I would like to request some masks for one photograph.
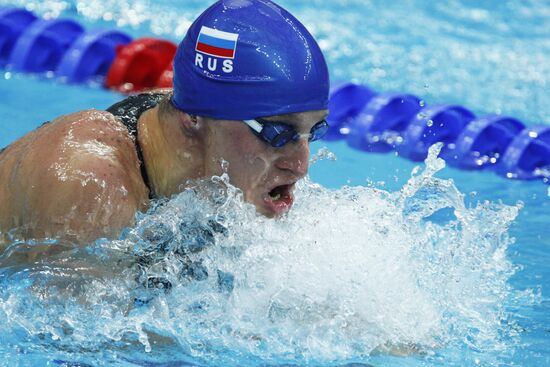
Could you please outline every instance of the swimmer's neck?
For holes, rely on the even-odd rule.
[[[192,142],[185,134],[180,123],[178,114],[166,116],[160,114],[159,105],[141,114],[138,123],[138,141],[143,154],[144,161],[153,197],[168,197],[183,190],[186,182],[191,179],[202,177],[203,173],[202,157],[197,145]]]

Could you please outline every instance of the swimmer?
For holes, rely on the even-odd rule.
[[[49,238],[84,244],[101,237],[116,238],[122,229],[132,225],[137,212],[147,210],[151,198],[167,198],[183,190],[188,181],[222,174],[222,161],[227,162],[227,172],[232,184],[242,190],[245,201],[254,205],[258,213],[271,217],[281,216],[292,207],[294,184],[308,172],[309,142],[320,138],[328,128],[326,121],[329,86],[327,66],[319,46],[301,23],[284,9],[268,0],[219,0],[196,19],[179,45],[173,62],[174,70],[173,90],[164,90],[132,96],[103,111],[86,110],[59,117],[23,137],[6,148],[0,155],[0,252],[12,241]]]

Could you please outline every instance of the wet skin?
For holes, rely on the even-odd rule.
[[[147,190],[141,177],[134,145],[126,129],[113,116],[106,112],[89,110],[60,117],[25,136],[8,147],[0,157],[0,199],[4,204],[0,213],[0,230],[5,236],[8,229],[18,239],[57,237],[76,242],[86,242],[101,236],[111,237],[131,221],[136,211],[145,209],[147,202]]]
[[[245,123],[233,121],[205,121],[210,126],[214,126],[209,138],[205,155],[212,158],[205,163],[205,175],[210,176],[221,173],[220,164],[221,159],[225,159],[228,163],[228,172],[231,182],[243,191],[245,201],[254,204],[258,212],[269,217],[281,216],[292,207],[294,184],[307,174],[309,165],[309,141],[305,138],[291,142],[280,148],[272,147],[254,135]],[[312,111],[305,113],[266,118],[270,120],[282,121],[294,126],[299,133],[307,134],[316,123],[325,117],[326,111]]]
[[[136,211],[146,210],[149,202],[149,191],[143,182],[134,143],[127,130],[114,116],[105,111],[87,110],[60,117],[23,137],[9,146],[0,156],[0,200],[3,204],[0,214],[0,252],[8,242],[8,232],[16,239],[56,238],[78,243],[88,243],[100,237],[112,238],[117,236],[122,228],[132,225]],[[292,142],[281,148],[272,148],[253,134],[247,125],[239,121],[212,120],[200,117],[194,118],[180,111],[162,115],[156,107],[143,114],[138,123],[140,143],[154,196],[167,197],[183,190],[187,180],[221,174],[221,160],[228,161],[228,172],[231,182],[242,190],[246,201],[254,204],[259,213],[271,217],[283,214],[292,204],[292,185],[307,173],[309,149],[307,138]],[[300,113],[267,118],[290,123],[301,133],[307,133],[315,123],[324,118],[326,111],[309,111]]]

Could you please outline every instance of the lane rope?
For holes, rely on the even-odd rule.
[[[465,107],[454,105],[441,105],[427,106],[420,97],[403,93],[379,93],[363,85],[347,82],[333,84],[330,94],[328,121],[331,127],[324,139],[328,141],[345,140],[351,148],[362,151],[380,153],[395,151],[402,157],[415,161],[422,161],[427,156],[428,148],[437,141],[445,144],[440,155],[451,166],[467,170],[489,170],[508,178],[526,180],[538,179],[548,183],[550,175],[550,126],[543,124],[528,126],[513,117],[495,115],[477,116]],[[134,93],[150,89],[172,87],[172,62],[177,45],[170,41],[149,37],[135,39],[119,30],[94,29],[89,31],[75,21],[66,19],[41,19],[28,10],[11,7],[0,8],[0,67],[18,72],[52,75],[67,83],[85,83],[99,80],[105,88],[124,93]]]

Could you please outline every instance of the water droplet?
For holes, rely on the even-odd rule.
[[[425,101],[424,100],[420,100],[419,105],[422,107],[426,106],[425,105]]]
[[[127,82],[128,83],[124,83],[121,88],[123,91],[127,91],[127,92],[131,91],[133,87],[133,83]]]
[[[427,121],[426,124],[428,127],[434,126],[433,125],[433,119],[432,121],[431,119]]]
[[[316,154],[314,154],[310,160],[311,164],[315,163],[318,161],[327,159],[331,161],[335,161],[337,160],[337,156],[333,153],[326,147],[323,147],[318,150]]]
[[[427,117],[427,114],[423,112],[421,112],[417,114],[417,119],[421,120]]]
[[[229,162],[223,159],[222,159],[221,163],[221,167],[223,171],[223,172],[227,173],[229,166]]]
[[[7,80],[11,79],[12,75],[11,72],[7,72],[4,74],[4,78]]]

